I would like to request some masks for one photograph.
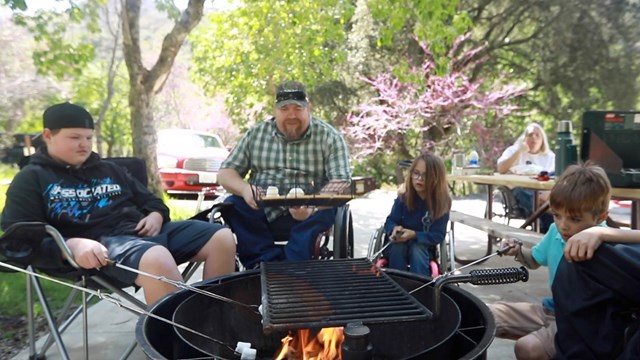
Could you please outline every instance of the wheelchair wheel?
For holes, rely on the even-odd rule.
[[[373,259],[373,257],[382,247],[384,242],[385,234],[384,226],[381,226],[375,230],[372,235],[370,239],[367,251],[367,258],[375,262],[378,259]]]
[[[336,221],[334,225],[333,244],[333,256],[335,259],[346,258],[353,258],[354,254],[353,222],[348,204],[337,209]]]
[[[446,233],[444,241],[438,245],[439,250],[438,253],[438,262],[440,270],[440,274],[446,273],[452,270],[453,266],[453,262],[451,258],[451,254],[450,251],[451,247],[449,243],[451,238]]]

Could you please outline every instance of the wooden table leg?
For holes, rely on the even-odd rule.
[[[637,200],[632,200],[631,203],[631,224],[630,222],[631,229],[637,229],[640,224],[640,202]]]
[[[493,209],[492,211],[493,198],[493,194],[494,186],[491,184],[487,184],[487,204],[485,218],[490,219],[492,219],[492,215]]]
[[[534,190],[533,197],[533,208],[532,212],[536,214],[539,206],[539,194],[538,190]],[[539,216],[541,216],[541,214],[534,219],[534,220],[532,224],[533,231],[538,232],[539,232],[540,227]]]

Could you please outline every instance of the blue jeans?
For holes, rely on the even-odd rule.
[[[518,207],[524,216],[528,218],[533,212],[533,199],[534,193],[532,190],[526,189],[520,187],[512,188],[512,192],[516,200]]]
[[[311,260],[317,236],[328,229],[334,224],[337,210],[333,208],[318,211],[307,219],[302,221],[298,221],[292,218],[288,212],[272,223],[268,222],[263,209],[254,209],[248,206],[242,197],[232,195],[224,201],[233,204],[223,215],[225,220],[237,237],[237,250],[239,258],[245,267],[251,268],[263,261],[302,260]],[[288,238],[287,244],[283,248],[275,244],[274,241],[287,240],[287,234]]]
[[[407,267],[410,266],[409,270],[413,273],[429,276],[431,276],[431,271],[429,265],[430,259],[429,246],[419,244],[414,240],[406,242],[400,242],[391,244],[387,252],[389,263],[389,268],[407,271]]]

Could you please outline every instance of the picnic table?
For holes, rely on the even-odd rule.
[[[487,186],[487,209],[485,213],[485,219],[461,212],[452,212],[450,216],[452,234],[455,221],[488,233],[488,238],[486,255],[491,254],[493,245],[495,245],[499,239],[508,237],[519,240],[529,245],[535,245],[543,236],[537,232],[537,219],[547,211],[549,206],[548,201],[540,207],[537,198],[537,192],[551,190],[555,183],[553,179],[542,181],[530,176],[509,174],[477,175],[448,175],[448,182],[460,181]],[[501,185],[511,188],[518,187],[532,190],[536,193],[534,197],[534,213],[518,228],[508,225],[495,222],[491,220],[493,202],[492,195],[495,187]],[[619,200],[631,200],[631,211],[630,228],[637,229],[640,223],[640,188],[623,188],[613,187],[612,192],[612,198]],[[461,264],[468,263],[477,259],[455,259]],[[530,225],[533,227],[533,231],[524,229]]]
[[[487,191],[488,201],[487,205],[490,214],[492,204],[491,197],[495,186],[503,185],[511,188],[516,187],[520,187],[537,191],[551,190],[555,182],[553,179],[546,181],[540,181],[530,176],[507,174],[495,174],[493,175],[448,175],[448,182],[459,181],[474,183],[487,186]],[[631,211],[630,228],[637,229],[640,223],[640,188],[624,188],[614,187],[611,194],[613,199],[620,200],[631,200]],[[534,208],[538,208],[537,197],[534,196]],[[535,213],[531,216],[540,216]]]

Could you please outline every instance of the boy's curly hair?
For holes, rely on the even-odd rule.
[[[585,212],[590,212],[595,218],[608,210],[611,193],[611,185],[605,171],[600,167],[591,162],[587,162],[569,166],[556,181],[550,193],[550,207],[556,209],[562,209],[573,216],[577,216]]]

